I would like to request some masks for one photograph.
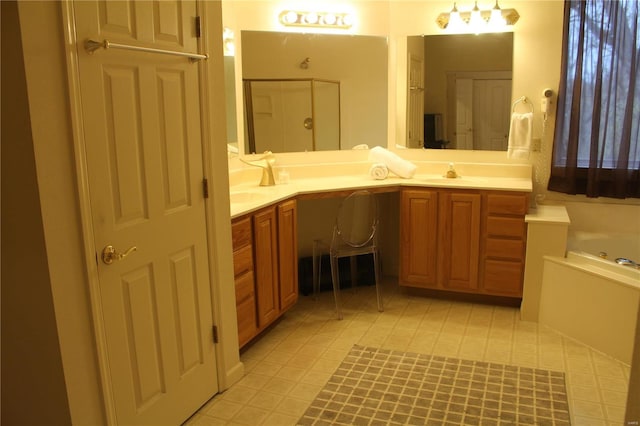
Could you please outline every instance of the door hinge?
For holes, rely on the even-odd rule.
[[[195,34],[196,38],[200,38],[201,36],[201,18],[200,16],[196,16],[195,19]]]
[[[213,343],[217,343],[219,342],[218,329],[216,325],[213,325],[212,329],[213,335]]]
[[[209,179],[205,178],[203,180],[203,194],[204,198],[209,198],[209,193],[208,180]]]

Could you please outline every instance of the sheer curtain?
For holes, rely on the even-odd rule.
[[[605,1],[601,0],[574,0],[565,2],[564,33],[562,66],[551,172],[548,189],[569,194],[585,194],[590,197],[640,198],[640,85],[637,81],[640,70],[640,40],[638,11],[639,7],[638,0]]]

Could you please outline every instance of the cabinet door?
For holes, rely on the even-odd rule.
[[[263,329],[277,318],[279,314],[278,275],[277,230],[276,213],[275,208],[269,208],[254,215],[254,238],[256,293],[257,301],[258,325],[259,330]]]
[[[278,246],[280,277],[280,306],[281,312],[292,306],[298,300],[298,264],[297,241],[297,214],[296,201],[292,200],[283,203],[278,206]]]
[[[439,258],[438,266],[439,274],[439,280],[445,288],[453,290],[468,290],[472,291],[478,289],[478,274],[480,234],[481,194],[469,193],[442,191],[440,195],[440,236],[439,241],[440,245],[438,250]]]
[[[401,284],[407,286],[432,288],[437,286],[436,264],[437,260],[437,231],[438,209],[438,193],[433,190],[403,190],[401,198],[401,255],[400,266]]]

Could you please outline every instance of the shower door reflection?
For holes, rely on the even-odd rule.
[[[296,79],[270,80],[244,80],[245,114],[245,127],[247,138],[246,153],[259,153],[269,150],[273,152],[332,150],[340,150],[340,83],[336,81],[313,79]]]

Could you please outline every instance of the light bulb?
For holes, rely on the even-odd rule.
[[[471,15],[469,23],[471,31],[477,34],[483,31],[485,23],[481,15],[480,10],[477,5],[477,0],[474,7],[471,12]]]
[[[506,21],[502,15],[502,11],[498,4],[498,1],[496,0],[496,3],[494,7],[491,11],[491,13],[489,21],[489,25],[494,29],[499,29],[506,26]]]
[[[449,20],[447,26],[447,30],[452,31],[459,31],[463,27],[464,23],[456,6],[455,2],[453,8],[449,14]]]

